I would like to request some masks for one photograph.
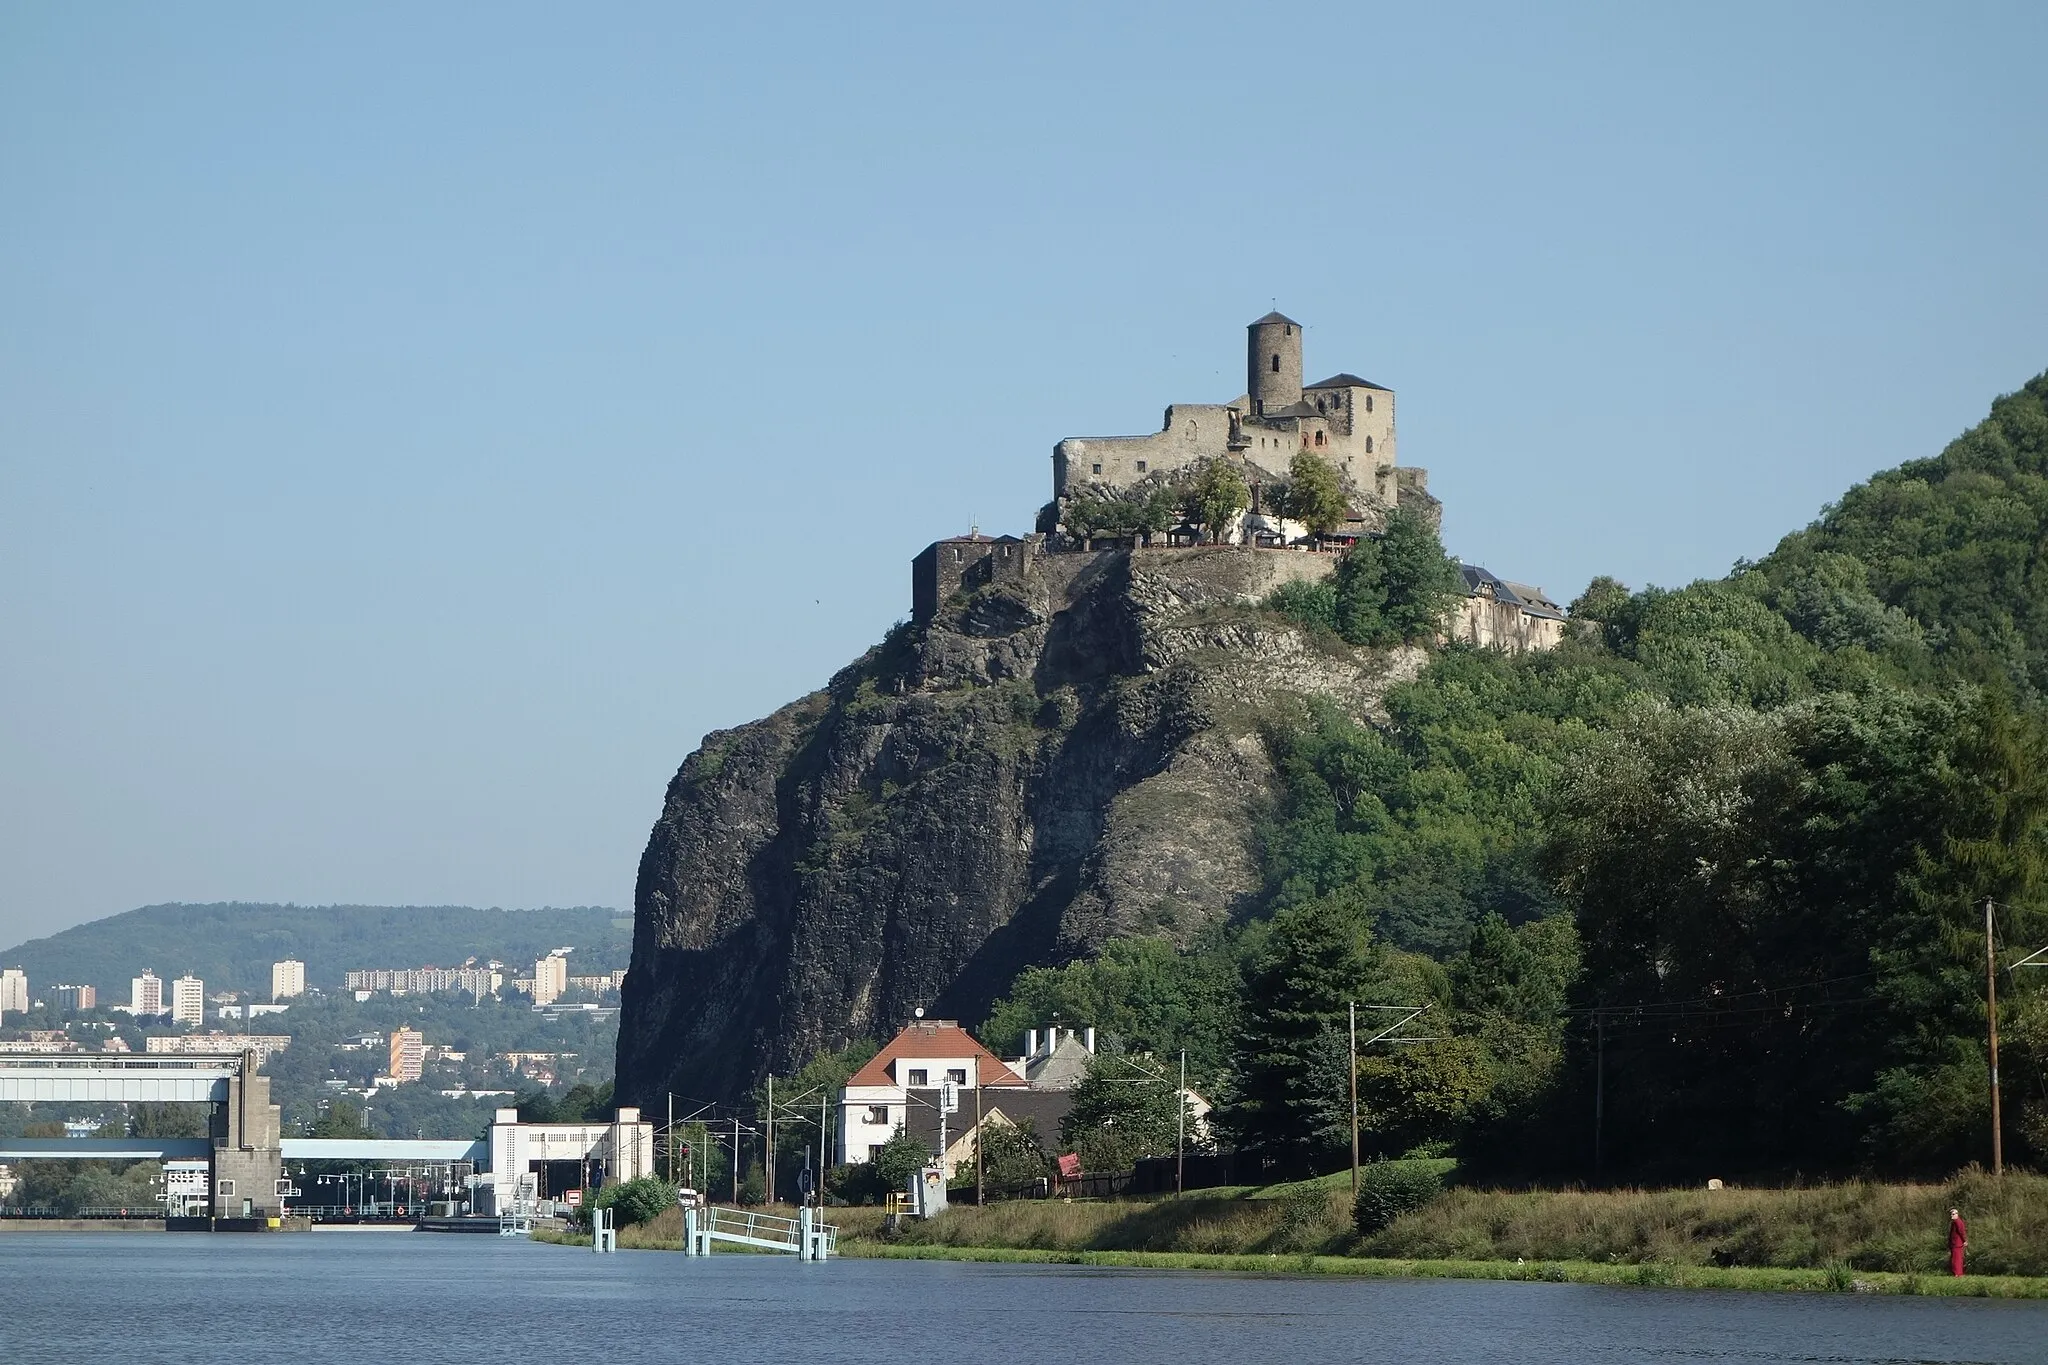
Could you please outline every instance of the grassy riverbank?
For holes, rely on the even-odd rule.
[[[1441,1278],[1760,1291],[1850,1292],[1962,1297],[2048,1299],[2048,1277],[1970,1275],[1960,1279],[1918,1274],[1862,1273],[1840,1266],[1822,1270],[1572,1262],[1439,1261],[1317,1255],[1242,1255],[1114,1251],[1056,1251],[940,1245],[908,1245],[855,1241],[841,1244],[848,1257],[1071,1265],[1376,1278]]]
[[[1379,1276],[1437,1276],[1610,1284],[2048,1297],[2048,1178],[2015,1172],[2000,1180],[1970,1172],[1944,1185],[1858,1182],[1788,1189],[1532,1191],[1454,1189],[1369,1239],[1351,1231],[1348,1173],[1276,1188],[1201,1191],[1155,1199],[1092,1202],[1028,1201],[956,1207],[940,1218],[885,1232],[879,1208],[832,1209],[844,1255]],[[1971,1227],[1970,1275],[1959,1282],[1946,1275],[1946,1209],[1960,1205]],[[680,1219],[673,1209],[651,1224],[622,1230],[620,1246],[674,1249],[680,1244]],[[588,1241],[583,1237],[538,1235],[540,1240]]]

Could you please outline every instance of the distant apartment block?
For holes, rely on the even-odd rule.
[[[536,1007],[550,1004],[563,994],[567,986],[567,959],[558,951],[536,961],[534,975],[533,1000]]]
[[[53,1003],[60,1011],[79,1012],[97,1008],[97,995],[96,986],[61,984],[52,989]]]
[[[387,1072],[398,1083],[416,1082],[421,1078],[425,1048],[423,1035],[419,1031],[408,1028],[401,1028],[390,1034]]]
[[[272,963],[271,974],[271,989],[272,1001],[276,1002],[303,995],[305,991],[305,964],[295,958]]]
[[[189,973],[172,981],[171,1005],[170,1012],[174,1024],[185,1024],[195,1027],[203,1025],[206,1001],[203,981]]]
[[[60,1030],[28,1030],[24,1038],[16,1040],[0,1040],[0,1054],[20,1055],[25,1054],[53,1054],[79,1052],[83,1050],[80,1044],[70,1039],[64,1031]]]
[[[600,995],[620,990],[625,974],[625,970],[621,969],[600,975],[571,976],[566,979],[568,989],[587,992]]]
[[[146,968],[142,975],[131,980],[131,991],[130,1012],[139,1016],[154,1016],[164,1014],[163,982]]]
[[[210,1055],[237,1054],[247,1050],[257,1053],[260,1065],[287,1048],[293,1040],[287,1035],[257,1035],[220,1032],[201,1034],[171,1035],[154,1035],[145,1039],[145,1049],[148,1054],[167,1055]]]
[[[9,1011],[25,1014],[30,1006],[28,981],[24,971],[19,968],[7,968],[0,971],[0,1016]]]
[[[386,992],[399,996],[454,992],[465,992],[479,999],[496,993],[503,981],[502,973],[487,967],[467,966],[451,970],[430,966],[412,969],[368,969],[345,972],[345,988],[353,992]]]

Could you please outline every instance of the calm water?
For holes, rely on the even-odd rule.
[[[274,1236],[9,1234],[0,1237],[0,1360],[10,1365],[111,1361],[276,1363],[481,1362],[496,1356],[530,1365],[784,1362],[1089,1362],[1093,1365],[1198,1365],[1202,1362],[1528,1362],[1532,1365],[1600,1365],[1621,1362],[2048,1362],[2048,1303],[1659,1291],[1451,1281],[1375,1282],[1090,1269],[848,1260],[815,1267],[784,1258],[627,1253],[611,1256],[487,1237],[329,1232]]]

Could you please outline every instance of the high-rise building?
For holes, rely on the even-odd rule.
[[[60,983],[53,991],[54,1003],[59,1010],[77,1012],[97,1008],[97,988],[89,985],[81,986]]]
[[[567,958],[558,953],[553,953],[535,961],[533,999],[536,1006],[546,1005],[554,1002],[565,991],[567,982]]]
[[[171,1017],[174,1024],[186,1024],[197,1027],[204,1023],[205,998],[203,981],[189,973],[172,981]]]
[[[0,971],[0,1016],[9,1011],[25,1013],[30,1005],[28,984],[25,972],[19,968],[7,968]]]
[[[271,970],[271,989],[273,1002],[302,995],[305,990],[305,964],[294,958],[273,963]]]
[[[388,1075],[401,1083],[417,1081],[421,1078],[424,1055],[424,1034],[409,1028],[399,1028],[389,1035]]]
[[[137,1016],[155,1016],[164,1013],[162,981],[146,968],[141,976],[132,979],[130,1011]]]

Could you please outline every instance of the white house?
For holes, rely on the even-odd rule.
[[[942,1086],[950,1082],[967,1095],[978,1089],[1028,1090],[1027,1080],[951,1020],[914,1019],[844,1086],[840,1100],[837,1145],[841,1163],[864,1163],[900,1129],[924,1128],[924,1122],[913,1122],[913,1114],[936,1113]],[[961,1133],[975,1125],[974,1115],[968,1111],[948,1125]]]

